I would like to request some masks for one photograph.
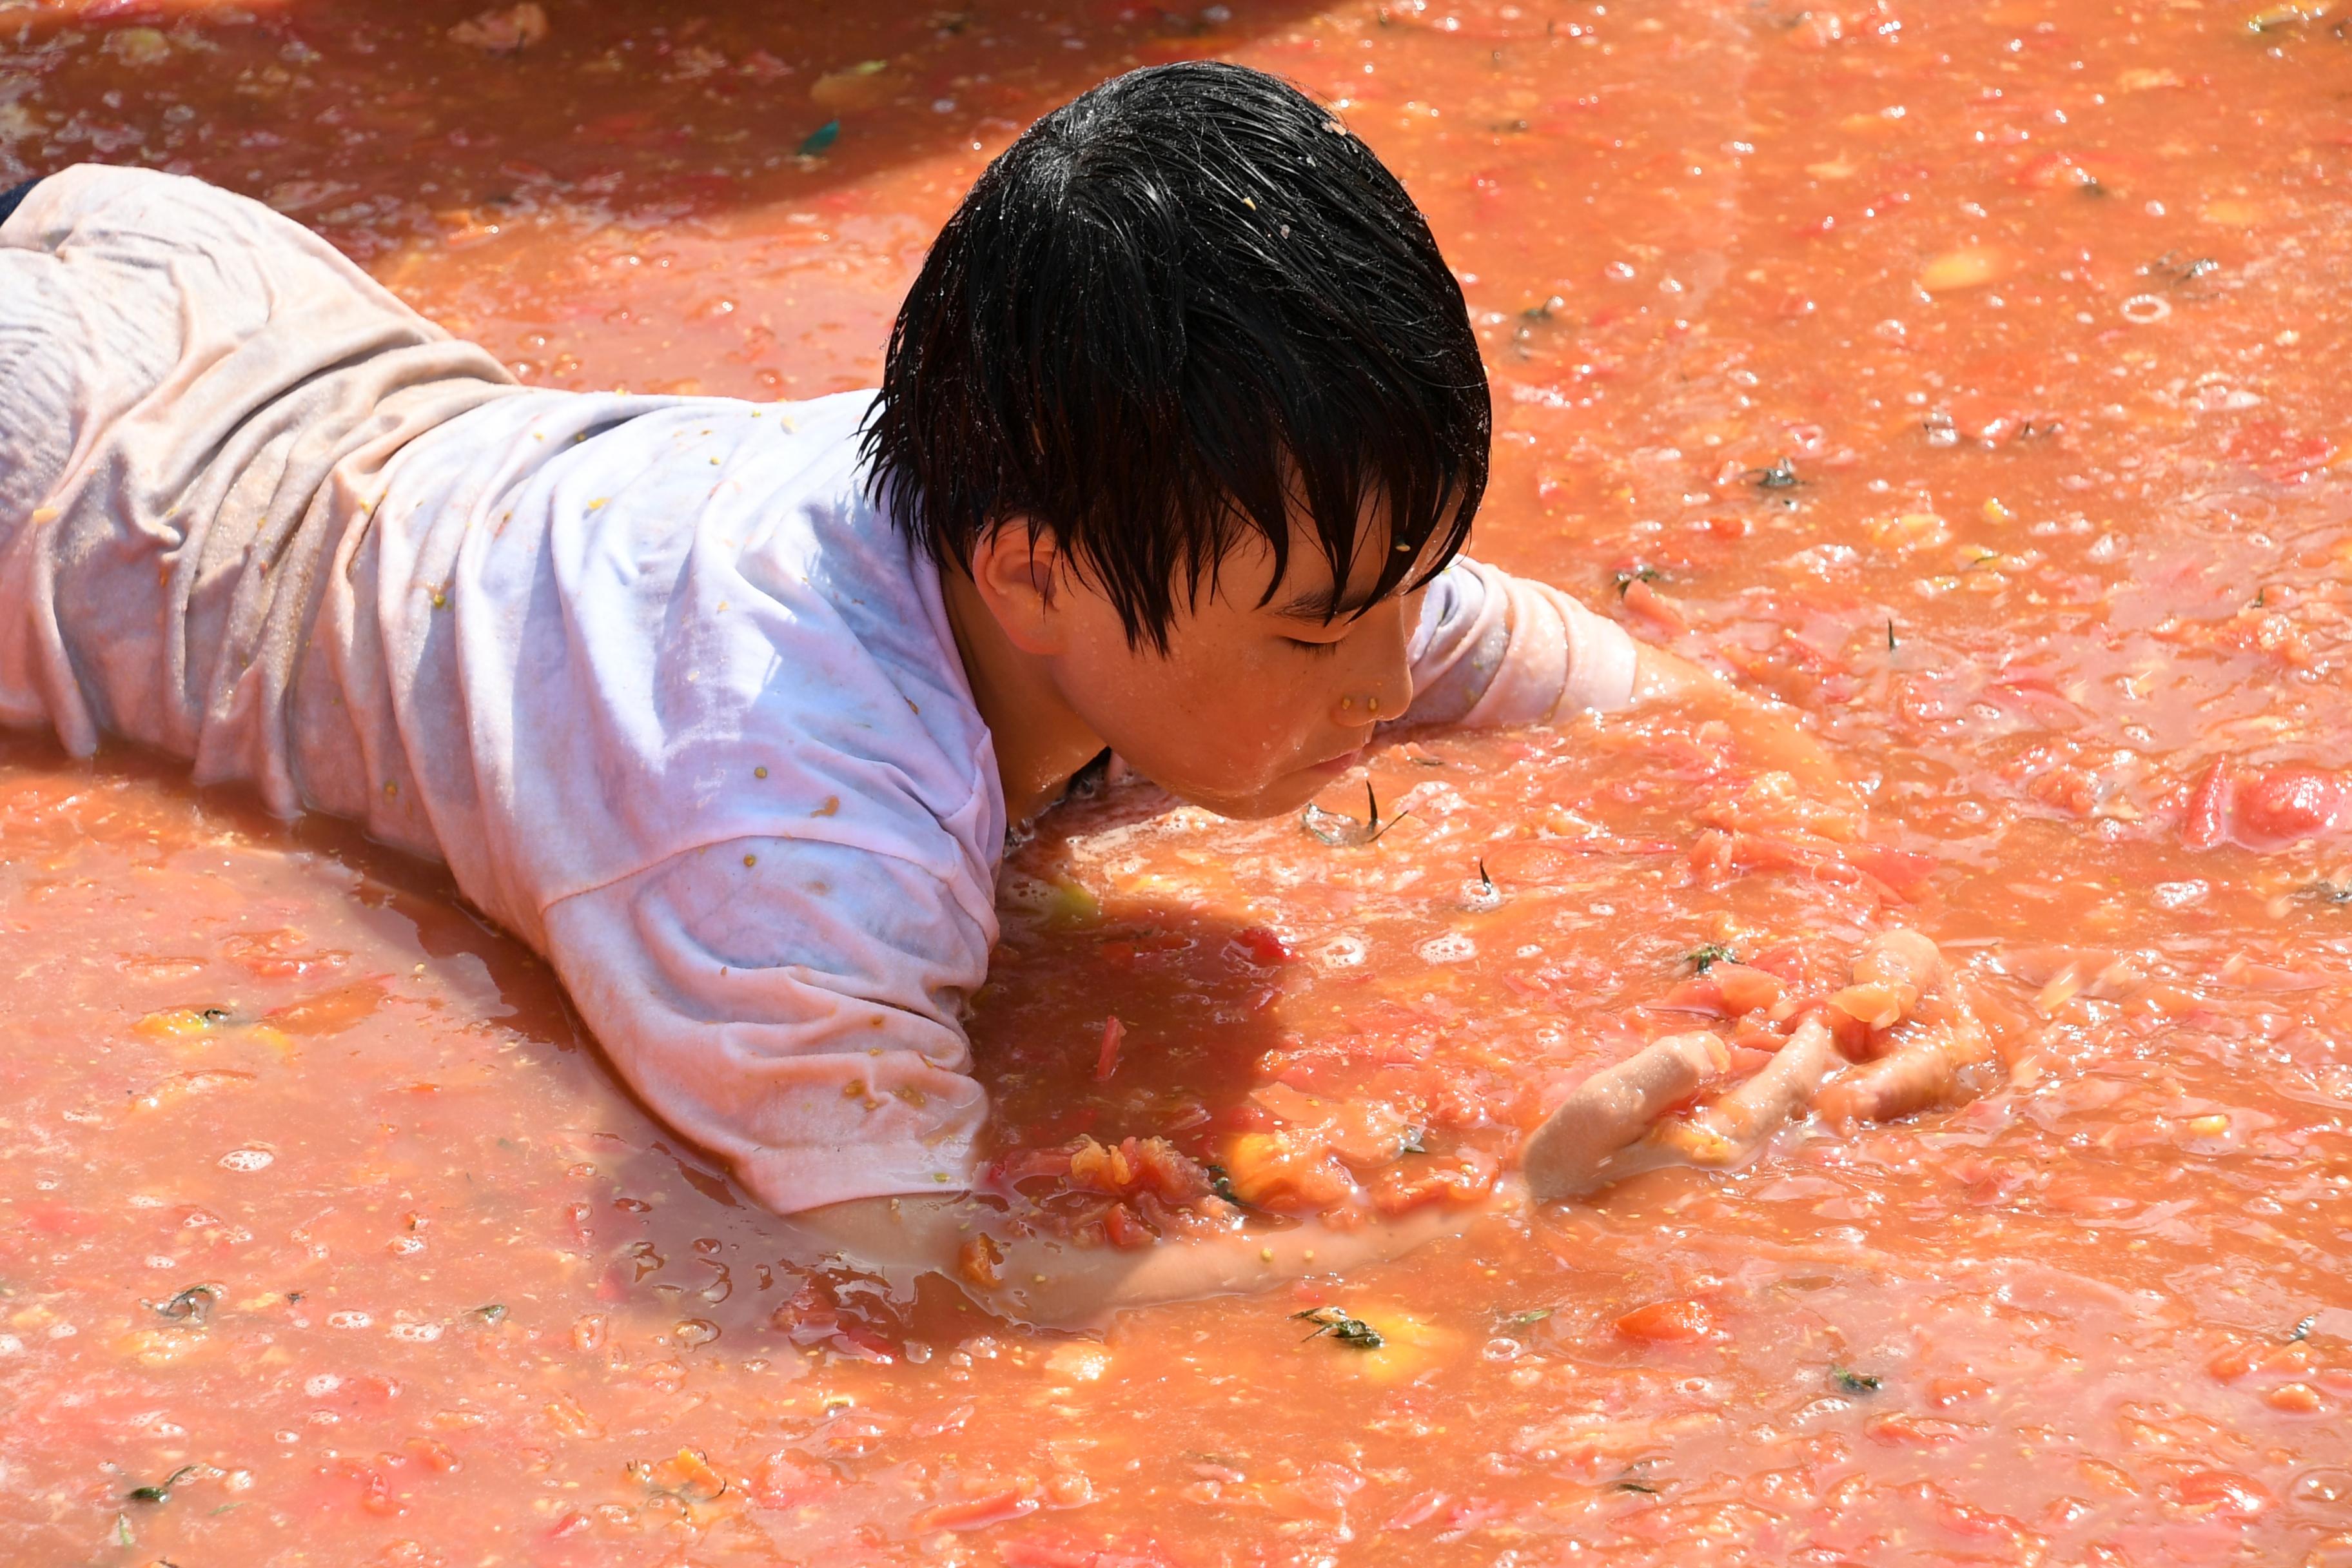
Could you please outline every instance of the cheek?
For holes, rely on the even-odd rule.
[[[1300,750],[1319,733],[1318,676],[1260,658],[1231,657],[1220,659],[1192,658],[1160,666],[1146,675],[1126,704],[1122,721],[1137,731],[1148,732],[1164,782],[1234,794],[1261,791],[1298,765]]]

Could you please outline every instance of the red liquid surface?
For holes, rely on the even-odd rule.
[[[1689,953],[1716,942],[1832,984],[1866,931],[1904,922],[1941,942],[2000,1047],[1981,1099],[1844,1135],[1811,1121],[1735,1172],[1660,1171],[1349,1278],[1122,1315],[1100,1336],[1028,1332],[940,1279],[913,1294],[794,1263],[777,1226],[617,1090],[541,964],[465,913],[438,875],[320,822],[287,827],[128,752],[73,765],[37,737],[0,740],[0,1548],[21,1563],[961,1563],[1025,1568],[1350,1563],[2336,1564],[2352,1561],[2352,879],[2346,700],[2352,45],[2320,5],[1447,4],[745,8],[551,4],[546,38],[504,56],[450,37],[469,9],[0,5],[0,183],[89,158],[175,167],[264,197],[325,232],[413,302],[546,384],[791,397],[872,383],[888,319],[931,231],[983,162],[1034,114],[1128,65],[1214,53],[1285,72],[1329,100],[1409,181],[1465,281],[1497,392],[1497,480],[1475,545],[1805,710],[1870,802],[1861,836],[1675,713],[1386,746],[1324,800],[1358,816],[1367,775],[1392,827],[1371,845],[1325,846],[1294,822],[1224,825],[1134,790],[1063,808],[1008,869],[1005,939],[972,1030],[1003,1153],[1133,1135],[1227,1161],[1279,1134],[1305,1176],[1236,1168],[1274,1207],[1356,1217],[1382,1192],[1507,1157],[1549,1101],[1648,1037],[1691,1027]],[[1327,1305],[1382,1332],[1368,1351],[1290,1316]]]

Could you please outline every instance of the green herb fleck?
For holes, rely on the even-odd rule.
[[[1894,620],[1890,616],[1886,622],[1886,646],[1889,652],[1896,651],[1897,642]]]
[[[1749,471],[1748,477],[1755,485],[1764,489],[1782,489],[1795,488],[1801,482],[1790,458],[1782,455],[1767,468]]]
[[[1400,1154],[1424,1154],[1428,1152],[1425,1142],[1426,1130],[1420,1128],[1409,1128],[1403,1134],[1399,1150]]]
[[[1717,962],[1739,962],[1736,953],[1728,945],[1717,942],[1709,942],[1703,945],[1685,955],[1685,961],[1692,965],[1696,973],[1704,974]]]
[[[1622,1479],[1612,1483],[1611,1489],[1615,1491],[1648,1495],[1657,1495],[1659,1489],[1643,1482],[1630,1479]]]
[[[185,1478],[202,1468],[194,1464],[179,1468],[160,1484],[134,1488],[127,1495],[129,1500],[139,1502],[159,1504],[168,1500],[174,1487]]]
[[[1524,1328],[1544,1321],[1553,1314],[1554,1309],[1547,1307],[1528,1310],[1513,1314],[1507,1321],[1507,1325],[1515,1328]]]
[[[116,1527],[115,1538],[118,1544],[127,1547],[135,1543],[127,1515],[119,1513]]]
[[[1381,1349],[1385,1343],[1383,1336],[1369,1323],[1348,1315],[1343,1309],[1334,1306],[1325,1306],[1291,1314],[1295,1319],[1313,1322],[1318,1325],[1307,1338],[1311,1339],[1328,1333],[1339,1342],[1365,1351]]]
[[[796,155],[805,158],[822,156],[838,141],[841,127],[839,119],[828,121],[808,135],[798,147]]]
[[[1612,583],[1622,598],[1634,583],[1654,583],[1664,580],[1663,575],[1653,567],[1643,565],[1630,571],[1620,571],[1613,574]]]
[[[2299,1342],[2307,1339],[2316,1325],[2319,1319],[2319,1314],[2315,1313],[2305,1317],[2296,1323],[2288,1336],[2288,1343]]]
[[[2338,885],[2321,879],[2307,886],[2304,890],[2322,901],[2339,906],[2352,903],[2352,881]]]
[[[488,1324],[497,1325],[507,1315],[508,1310],[503,1304],[493,1303],[473,1309],[471,1314]]]
[[[1236,1206],[1244,1206],[1232,1186],[1228,1172],[1221,1165],[1211,1163],[1204,1166],[1204,1170],[1215,1195]]]
[[[1830,1370],[1833,1380],[1848,1393],[1867,1394],[1879,1391],[1883,1385],[1883,1379],[1876,1375],[1858,1373],[1846,1368],[1834,1366]]]

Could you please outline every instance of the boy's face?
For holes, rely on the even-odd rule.
[[[1273,552],[1254,536],[1224,559],[1191,609],[1180,609],[1166,651],[1130,648],[1117,612],[1098,591],[1061,573],[1053,607],[1062,633],[1048,668],[1062,700],[1132,768],[1182,799],[1225,816],[1250,818],[1297,810],[1355,763],[1378,722],[1402,717],[1412,696],[1406,646],[1421,615],[1422,592],[1398,593],[1368,604],[1387,541],[1380,530],[1370,530],[1346,584],[1337,583],[1315,539],[1294,531],[1286,574],[1270,601]]]

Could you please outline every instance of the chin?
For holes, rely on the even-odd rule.
[[[1225,796],[1214,801],[1203,799],[1194,802],[1223,816],[1238,820],[1257,820],[1296,813],[1304,809],[1331,781],[1320,775],[1292,774],[1245,796]]]
[[[1321,788],[1321,781],[1292,776],[1247,794],[1169,786],[1171,794],[1189,804],[1232,820],[1257,820],[1302,810]]]

